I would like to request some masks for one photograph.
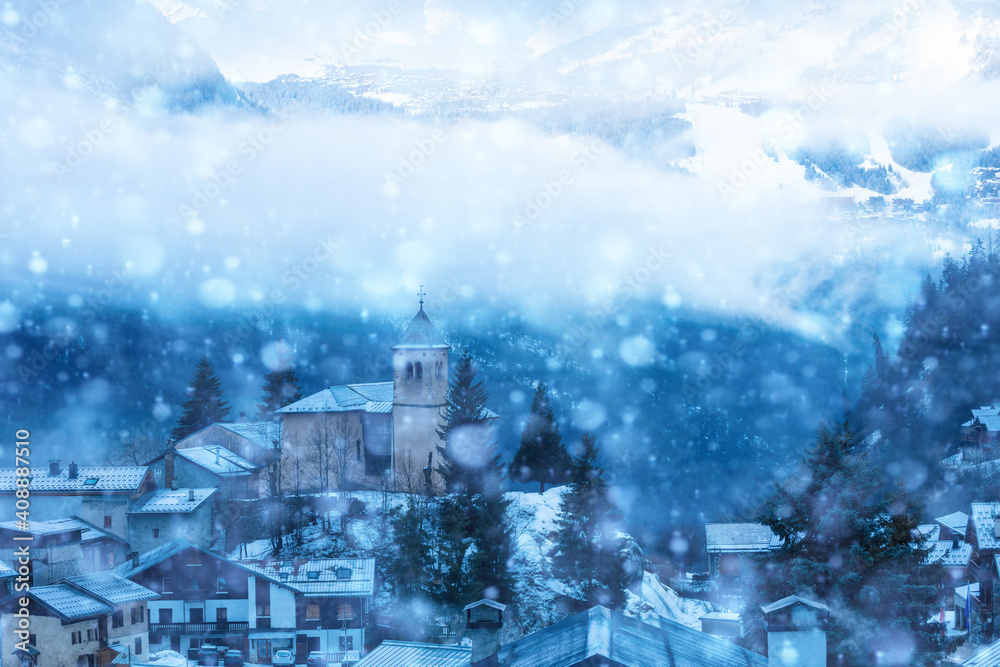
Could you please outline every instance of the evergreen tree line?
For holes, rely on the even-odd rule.
[[[744,613],[748,631],[745,643],[760,651],[766,640],[759,606],[791,594],[816,599],[832,608],[827,657],[830,664],[937,664],[951,649],[938,618],[950,589],[942,566],[924,563],[930,547],[916,530],[924,512],[952,512],[997,491],[996,481],[948,476],[939,461],[958,451],[961,424],[969,419],[971,408],[996,403],[1000,395],[996,374],[990,371],[1000,360],[1000,341],[993,333],[1000,325],[1000,243],[977,241],[961,260],[945,257],[940,278],[925,277],[919,292],[906,309],[901,343],[895,353],[886,350],[877,334],[873,338],[874,362],[864,378],[861,397],[836,428],[821,427],[817,440],[796,471],[772,495],[757,518],[782,540],[780,549],[756,557],[756,573]]]

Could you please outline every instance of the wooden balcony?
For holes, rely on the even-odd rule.
[[[149,623],[149,632],[158,634],[171,635],[226,633],[234,633],[247,632],[249,628],[249,622],[205,622],[195,623],[190,622],[186,623]]]

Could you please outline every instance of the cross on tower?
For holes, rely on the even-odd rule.
[[[422,283],[419,287],[418,295],[420,300],[419,301],[421,309],[424,302],[423,298],[425,294]]]

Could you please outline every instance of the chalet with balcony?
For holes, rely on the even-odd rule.
[[[202,548],[210,548],[216,538],[213,521],[215,510],[214,500],[218,490],[214,488],[191,488],[187,489],[157,489],[143,495],[134,502],[127,512],[129,543],[133,550],[143,552],[154,549],[172,540],[181,539]]]
[[[374,559],[345,559],[233,561],[181,540],[174,540],[140,555],[117,567],[115,572],[160,593],[161,597],[149,604],[151,650],[172,649],[181,653],[206,643],[238,649],[253,663],[269,665],[276,650],[289,649],[304,662],[308,652],[315,650],[326,652],[330,661],[339,661],[350,651],[364,652],[375,589]]]
[[[73,463],[63,469],[58,461],[50,461],[48,469],[35,470],[30,478],[31,516],[34,520],[60,519],[71,516],[78,517],[123,539],[128,539],[126,513],[133,502],[156,486],[152,475],[146,466],[112,466],[80,467]],[[13,508],[17,477],[15,468],[0,468],[0,500],[5,499]]]
[[[296,661],[304,663],[309,652],[318,651],[326,654],[328,662],[339,662],[352,653],[363,655],[370,638],[369,628],[373,618],[372,610],[375,590],[375,560],[371,558],[355,559],[309,559],[242,561],[245,566],[270,581],[276,581],[295,591],[295,647]]]
[[[16,613],[20,607],[20,597],[29,599],[30,625],[27,650],[4,651],[0,659],[1,667],[22,667],[26,665],[80,667],[98,667],[98,654],[112,645],[126,646],[139,661],[148,657],[148,634],[147,617],[144,612],[147,602],[158,597],[156,593],[110,572],[70,578],[51,585],[32,587],[27,591],[14,593],[0,602],[0,630],[5,638],[5,646],[12,645],[18,620]]]

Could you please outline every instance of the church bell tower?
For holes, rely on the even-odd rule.
[[[393,353],[393,440],[394,462],[397,467],[408,458],[410,466],[417,470],[427,465],[428,454],[433,453],[435,465],[437,461],[437,446],[443,443],[436,433],[441,423],[441,411],[445,404],[448,385],[448,354],[450,349],[428,318],[423,308],[423,291],[421,285],[420,306],[418,312],[392,349]]]

